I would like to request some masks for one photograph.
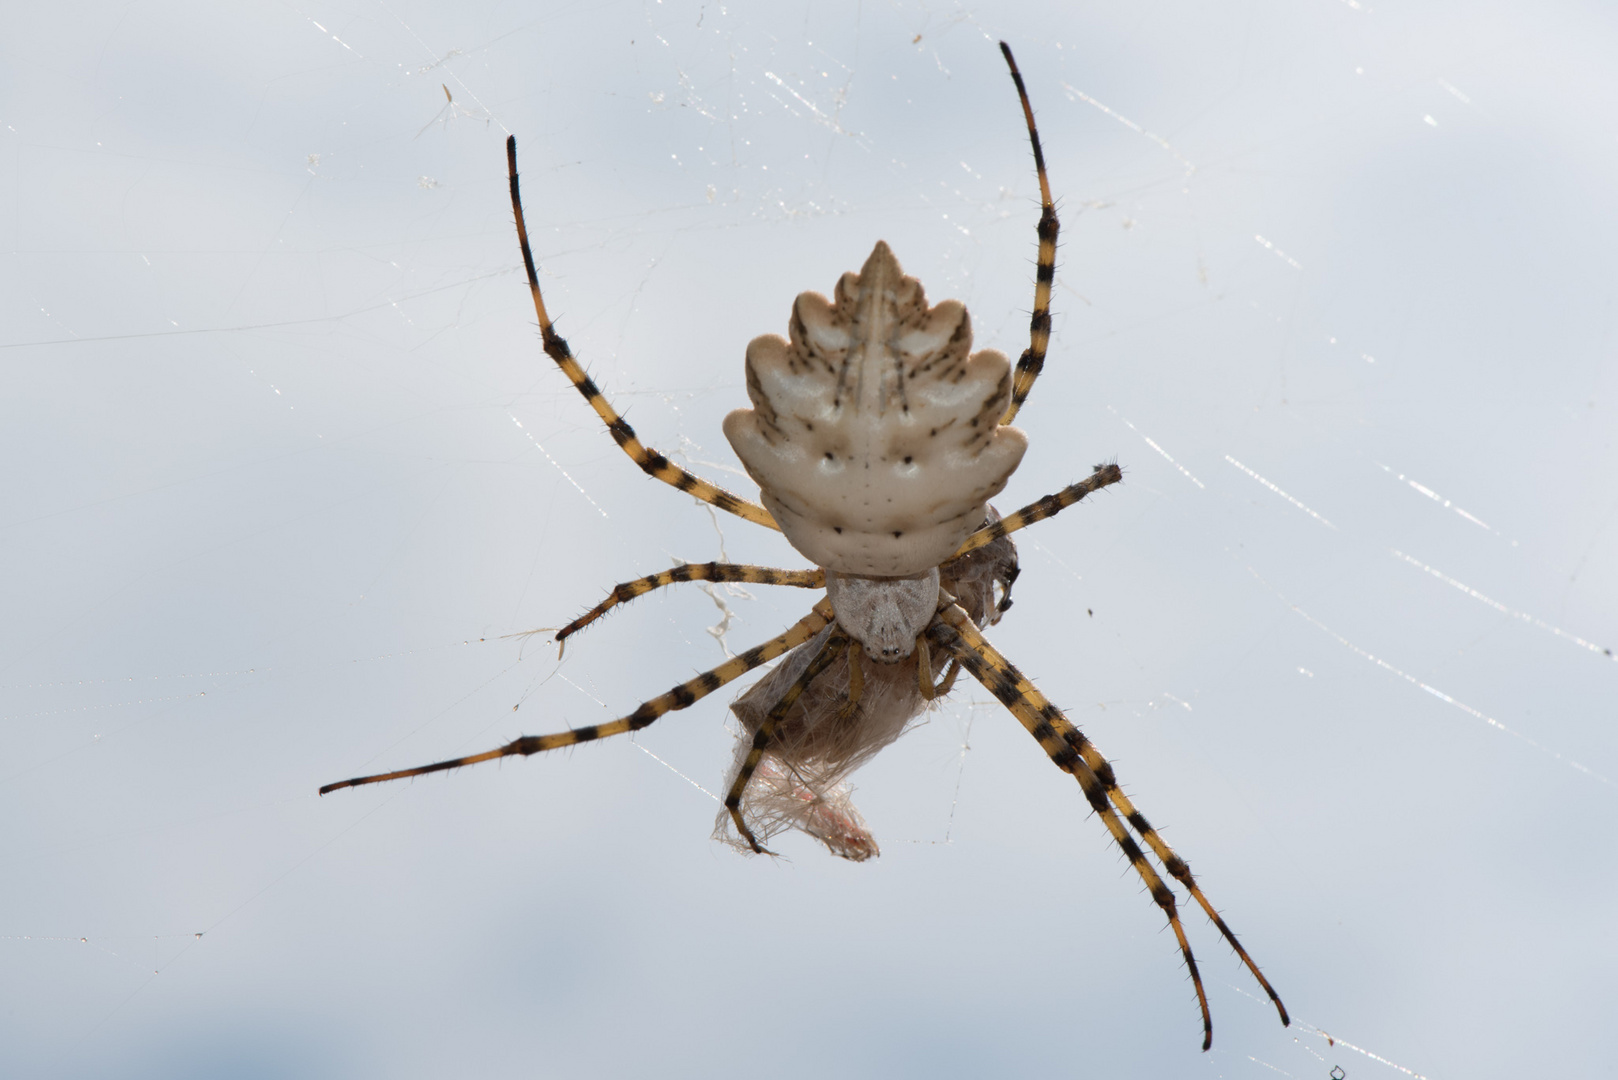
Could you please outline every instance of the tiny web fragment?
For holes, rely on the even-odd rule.
[[[1502,536],[1500,532],[1429,488],[1401,473],[1395,474],[1390,467],[1377,463],[1380,468],[1419,493],[1440,504],[1446,509],[1450,509],[1467,521],[1497,536]],[[1517,541],[1511,540],[1511,546],[1518,546]]]
[[[1249,571],[1295,613],[1356,654],[1444,702],[1504,733],[1523,741],[1535,749],[1608,786],[1613,786],[1609,778],[1513,729],[1496,719],[1436,688],[1355,644],[1306,612],[1299,606],[1291,603],[1249,565]]]
[[[1072,100],[1080,100],[1094,107],[1106,115],[1153,142],[1169,153],[1175,160],[1185,168],[1187,178],[1196,171],[1196,166],[1177,151],[1168,141],[1108,107],[1099,101],[1068,83],[1062,82],[1062,86]]]
[[[1329,528],[1336,530],[1337,527],[1324,517],[1253,470],[1227,454],[1225,459],[1236,467],[1250,476],[1266,487]]]
[[[609,516],[605,510],[591,498],[583,488],[549,453],[546,449],[524,426],[514,415],[508,412],[508,416],[516,426],[540,452],[545,458],[605,519]]]
[[[1133,432],[1140,436],[1146,443],[1150,447],[1171,464],[1184,476],[1200,489],[1205,489],[1205,485],[1183,465],[1175,459],[1155,441],[1141,432],[1131,422],[1119,415],[1113,407],[1109,406],[1108,410],[1117,416]]]
[[[1510,608],[1463,583],[1420,561],[1396,549],[1390,549],[1393,555],[1407,563],[1418,568],[1500,612],[1544,630],[1593,652],[1618,661],[1612,649],[1601,646],[1551,625],[1525,612]]]
[[[1310,1024],[1300,1022],[1300,1027],[1306,1031],[1326,1039],[1329,1045],[1341,1046],[1361,1054],[1370,1059],[1404,1074],[1416,1080],[1429,1080],[1425,1075],[1391,1061],[1371,1051],[1328,1033]]]
[[[1302,271],[1302,265],[1295,259],[1279,248],[1272,242],[1261,235],[1255,235],[1255,241],[1263,247],[1270,251],[1283,261],[1295,269]]]

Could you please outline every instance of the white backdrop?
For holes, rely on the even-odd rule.
[[[299,6],[162,3],[12,6],[0,66],[0,366],[4,878],[0,890],[0,1072],[73,1077],[1022,1076],[1581,1077],[1610,1072],[1618,802],[1618,501],[1613,303],[1618,17],[1597,4],[1296,2],[1020,4],[314,3]],[[567,651],[502,636],[567,621],[619,581],[688,558],[803,564],[781,540],[640,476],[538,348],[504,191],[503,138],[518,135],[535,250],[561,331],[648,442],[749,495],[718,422],[743,401],[742,350],[885,239],[934,297],[967,302],[982,346],[1017,354],[1027,340],[1037,193],[1020,113],[994,41],[1015,47],[1038,113],[1064,226],[1051,361],[1020,419],[1033,448],[999,505],[1009,510],[1117,458],[1126,483],[1024,535],[1016,607],[992,636],[1111,756],[1127,789],[1192,866],[1294,1013],[1284,1030],[1205,918],[1186,914],[1214,1005],[1215,1049],[1201,1055],[1194,999],[1171,934],[1078,792],[1010,717],[969,689],[856,778],[883,858],[852,866],[797,837],[778,861],[741,857],[708,838],[730,745],[724,695],[614,743],[317,799],[318,784],[612,717],[796,619],[803,592],[672,590],[612,614]]]

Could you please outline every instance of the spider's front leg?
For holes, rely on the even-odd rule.
[[[1175,898],[1109,804],[1105,788],[1081,754],[1064,742],[1053,721],[1061,715],[1015,668],[978,635],[968,643],[966,629],[976,630],[966,612],[954,604],[942,610],[927,630],[930,637],[953,656],[1022,722],[1057,766],[1075,777],[1093,811],[1099,816],[1159,907],[1163,910],[1176,937],[1196,991],[1204,1028],[1204,1051],[1211,1045],[1211,1015],[1199,970],[1178,913]]]
[[[846,721],[851,719],[859,712],[859,705],[864,693],[864,675],[860,649],[848,650],[849,662],[847,700],[839,709],[838,714],[839,718]]]
[[[1283,1025],[1291,1022],[1279,996],[1194,881],[1188,866],[1161,838],[1118,786],[1111,766],[1088,739],[1033,684],[985,639],[967,612],[955,604],[942,609],[926,633],[936,643],[947,650],[1009,709],[1037,740],[1056,765],[1076,778],[1090,803],[1170,921],[1197,991],[1205,1032],[1203,1050],[1211,1046],[1211,1016],[1198,969],[1178,914],[1175,898],[1123,824],[1125,819],[1141,836],[1170,872],[1187,887],[1241,958],[1276,1007]]]
[[[511,756],[524,756],[643,729],[671,711],[682,710],[740,676],[810,641],[831,623],[834,613],[824,598],[807,615],[782,634],[646,702],[628,716],[609,722],[542,736],[524,736],[494,750],[407,769],[359,777],[322,786],[318,792],[321,796],[336,790],[428,774]]]
[[[780,723],[808,686],[848,648],[850,637],[840,628],[833,631],[805,669],[775,704],[755,733],[750,750],[728,792],[724,804],[737,831],[755,854],[774,854],[763,847],[745,821],[741,809],[743,795],[765,753],[774,741]]]
[[[731,803],[721,814],[717,836],[756,852],[783,828],[795,828],[817,838],[838,856],[862,862],[880,851],[850,799],[846,777],[883,747],[896,740],[928,705],[929,694],[947,693],[959,667],[919,636],[932,618],[945,580],[981,618],[995,613],[994,594],[1014,575],[1015,553],[1009,539],[910,579],[875,579],[828,573],[828,598],[836,614],[837,626],[803,647],[732,706],[744,730],[731,776]],[[840,656],[815,675],[809,668],[836,631],[850,639]],[[791,690],[797,699],[783,701]]]
[[[918,689],[924,701],[931,701],[948,695],[952,688],[960,670],[959,661],[952,658],[943,681],[935,685],[933,681],[933,662],[930,650],[925,634],[916,637],[915,648],[917,659]],[[941,600],[952,604],[955,599],[941,589]]]

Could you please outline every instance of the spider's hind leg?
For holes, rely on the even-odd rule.
[[[1052,198],[1040,141],[1032,109],[1022,77],[1008,45],[1002,41],[1000,47],[1014,81],[1023,111],[1032,148],[1041,195],[1042,210],[1037,226],[1038,248],[1034,305],[1030,321],[1030,345],[1021,355],[1015,369],[1012,398],[999,423],[1010,424],[1027,398],[1042,369],[1049,343],[1051,323],[1050,300],[1054,279],[1059,222]]]
[[[642,444],[633,429],[612,406],[574,357],[566,340],[556,331],[545,307],[527,234],[519,189],[515,136],[508,136],[507,145],[509,188],[522,255],[545,350],[599,416],[616,442],[644,473],[720,509],[769,528],[779,530],[779,526],[764,507],[740,497],[675,465],[662,454]]]

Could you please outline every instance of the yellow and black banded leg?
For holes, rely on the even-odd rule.
[[[934,700],[937,690],[932,680],[932,668],[930,651],[925,633],[916,639],[914,652],[917,660],[918,688],[922,698],[928,701]]]
[[[947,696],[953,687],[960,669],[960,661],[952,658],[941,682],[935,685],[932,680],[932,664],[930,650],[925,633],[916,639],[915,648],[918,670],[918,687],[921,697],[928,701]]]
[[[1000,424],[1010,424],[1027,398],[1042,369],[1050,339],[1050,300],[1054,279],[1059,222],[1054,207],[1040,141],[1031,106],[1024,83],[1008,45],[1002,41],[1000,47],[1010,69],[1024,114],[1034,156],[1042,203],[1042,211],[1037,225],[1038,247],[1035,298],[1030,324],[1030,345],[1021,355],[1015,369],[1012,397]]]
[[[951,558],[956,558],[1037,522],[1054,516],[1066,508],[1075,504],[1097,490],[1122,480],[1121,469],[1115,464],[1099,465],[1089,478],[1046,496],[1008,516],[970,534]]]
[[[1280,998],[1248,953],[1196,883],[1187,863],[1171,849],[1118,786],[1112,767],[1085,735],[1065,720],[1057,726],[1065,742],[1081,755],[1103,785],[1110,801],[1152,849],[1161,863],[1187,890],[1218,929],[1261,986],[1277,1009],[1283,1025],[1290,1026],[1289,1015]]]
[[[826,669],[848,647],[850,638],[839,628],[831,634],[805,670],[772,708],[755,733],[750,750],[725,799],[724,804],[739,834],[756,854],[773,854],[762,846],[744,820],[741,809],[743,795],[763,755],[775,737],[776,728],[808,685]]]
[[[669,461],[664,455],[642,444],[631,427],[615,410],[572,355],[568,343],[556,331],[546,311],[529,242],[520,198],[515,137],[509,136],[507,142],[509,187],[523,259],[545,350],[600,417],[617,443],[645,473],[718,508],[772,529],[780,528],[766,509],[700,478]]]
[[[554,640],[560,643],[603,615],[612,608],[656,589],[677,583],[697,581],[727,582],[814,588],[823,588],[825,584],[824,570],[818,568],[807,570],[788,570],[753,565],[710,562],[699,564],[682,564],[665,571],[616,585],[608,598],[557,632]]]
[[[611,722],[543,736],[523,736],[495,750],[418,767],[331,783],[318,789],[321,795],[340,789],[422,775],[515,755],[524,756],[643,729],[669,712],[683,709],[751,670],[778,657],[813,638],[835,618],[830,603],[823,599],[802,619],[780,635],[642,704],[630,715]]]
[[[1082,755],[1062,739],[1052,721],[1062,713],[980,635],[967,635],[976,628],[959,604],[950,604],[927,628],[927,635],[950,652],[1027,729],[1061,771],[1073,774],[1091,807],[1123,852],[1168,920],[1197,992],[1197,1002],[1202,1010],[1202,1050],[1214,1045],[1214,1022],[1199,970],[1175,903],[1175,895],[1151,865],[1107,800],[1107,791]]]
[[[989,644],[964,610],[954,606],[941,612],[928,631],[949,644],[955,656],[1023,722],[1058,766],[1076,775],[1090,801],[1170,919],[1190,967],[1202,1007],[1205,1030],[1204,1050],[1211,1044],[1211,1022],[1201,983],[1173,906],[1173,896],[1162,883],[1111,809],[1114,803],[1172,874],[1189,888],[1275,1004],[1284,1025],[1290,1020],[1277,994],[1194,883],[1188,868],[1119,790],[1112,768],[1091,742],[1012,665]]]
[[[1082,756],[1103,787],[1109,801],[1149,846],[1167,871],[1184,886],[1221,933],[1259,983],[1275,1006],[1284,1025],[1290,1025],[1289,1016],[1277,993],[1197,884],[1186,862],[1172,850],[1117,784],[1112,766],[1086,736],[1057,710],[1049,722],[1066,744]],[[961,625],[956,627],[968,649],[988,651],[999,657],[974,625]],[[1040,703],[1048,704],[1038,690],[1030,687]]]
[[[1196,991],[1204,1023],[1204,1051],[1211,1045],[1211,1016],[1200,973],[1180,919],[1174,897],[1107,800],[1105,787],[1082,756],[1062,739],[1051,719],[1061,715],[1020,673],[978,635],[977,642],[969,645],[964,629],[973,625],[965,610],[953,604],[934,619],[926,632],[936,643],[945,648],[1007,708],[1035,738],[1057,766],[1075,777],[1094,812],[1098,815],[1167,918],[1182,951]]]
[[[859,704],[864,692],[864,683],[862,657],[862,649],[849,649],[849,665],[847,699],[837,712],[840,719],[847,720],[852,719],[859,710]]]

